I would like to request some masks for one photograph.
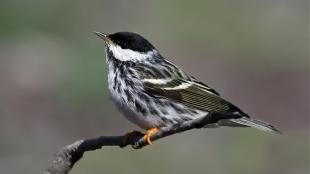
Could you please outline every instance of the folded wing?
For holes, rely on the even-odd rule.
[[[148,82],[144,82],[144,88],[147,93],[156,97],[163,97],[170,100],[180,103],[192,108],[201,110],[209,112],[242,112],[242,111],[235,106],[220,97],[217,92],[216,92],[211,88],[207,86],[202,83],[198,83],[194,81],[187,81],[180,79],[174,79],[169,82],[162,84],[156,84]]]

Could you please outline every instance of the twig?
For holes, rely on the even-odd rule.
[[[63,147],[55,154],[55,158],[45,171],[46,174],[67,174],[72,168],[76,162],[82,158],[84,152],[100,149],[104,146],[115,146],[124,147],[131,144],[134,149],[139,149],[149,144],[143,140],[143,134],[137,134],[133,136],[129,136],[125,145],[124,142],[124,136],[102,136],[90,139],[81,140],[77,141],[72,144]],[[237,118],[240,116],[235,116],[230,113],[225,114],[225,113],[218,114],[209,114],[204,117],[198,119],[187,121],[183,123],[167,127],[163,127],[159,129],[159,131],[152,135],[151,140],[154,141],[160,139],[164,137],[196,128],[201,128],[208,124],[215,123],[222,119],[228,119]]]

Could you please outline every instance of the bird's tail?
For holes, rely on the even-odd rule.
[[[224,123],[223,126],[228,126],[245,127],[250,127],[265,131],[278,134],[282,134],[276,127],[270,124],[260,120],[257,120],[245,117],[241,117],[243,118],[233,119],[229,119],[229,121]]]

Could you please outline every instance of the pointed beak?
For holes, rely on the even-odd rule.
[[[101,32],[95,31],[93,31],[93,33],[104,40],[106,45],[108,45],[112,43],[112,40],[107,36],[109,35]]]

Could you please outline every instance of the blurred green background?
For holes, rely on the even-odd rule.
[[[104,135],[119,135],[138,128],[122,117],[113,106],[107,93],[105,56],[103,42],[92,34],[93,30],[111,33],[119,31],[133,31],[141,34],[151,41],[163,55],[190,73],[216,89],[227,99],[234,103],[252,116],[276,124],[285,134],[281,136],[271,135],[252,129],[230,128],[195,130],[172,136],[158,141],[153,145],[138,151],[127,148],[107,147],[102,150],[86,153],[83,159],[78,162],[71,173],[75,174],[94,173],[146,173],[150,174],[167,173],[193,173],[280,174],[305,174],[309,172],[309,118],[308,31],[308,0],[230,0],[164,1],[122,0],[118,1],[46,0],[0,0],[0,131],[0,163],[1,173],[41,173],[47,166],[59,148],[76,140]]]

